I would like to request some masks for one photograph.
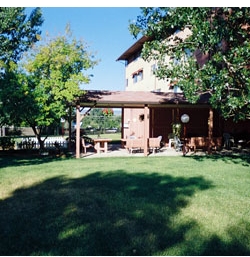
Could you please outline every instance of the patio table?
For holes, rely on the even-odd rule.
[[[112,140],[113,139],[105,138],[95,138],[93,139],[94,143],[94,147],[98,154],[102,151],[104,151],[104,153],[107,153],[108,149],[108,142],[111,142]]]

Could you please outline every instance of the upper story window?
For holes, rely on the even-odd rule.
[[[133,76],[133,83],[137,83],[137,75],[135,73]]]
[[[172,56],[171,58],[170,56],[170,60],[174,67],[175,66],[176,66],[180,64],[180,62],[181,64],[180,59],[176,58]]]
[[[173,91],[175,93],[181,93],[182,91],[179,85],[175,84],[171,84],[169,87],[169,89]]]
[[[157,68],[157,66],[158,65],[155,64],[151,65],[151,73],[150,71],[151,76],[155,75],[155,72]]]
[[[132,74],[133,82],[134,83],[136,83],[142,80],[143,80],[143,70],[141,69],[137,71]]]
[[[186,48],[187,49],[184,49],[182,56],[179,58],[177,58],[173,56],[170,57],[170,60],[174,66],[180,65],[183,62],[185,62],[189,59],[188,58],[192,56],[192,51],[191,53],[190,49]]]

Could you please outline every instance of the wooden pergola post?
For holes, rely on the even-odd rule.
[[[68,118],[69,126],[69,138],[68,149],[70,153],[71,151],[71,140],[72,136],[71,135],[72,131],[71,127],[72,123],[72,105],[70,105],[69,108],[69,120]]]
[[[80,158],[80,123],[81,119],[80,114],[80,105],[77,105],[76,108],[76,158]]]
[[[144,108],[144,156],[147,156],[148,154],[148,146],[149,130],[149,109],[147,105],[145,105]]]
[[[121,118],[122,125],[121,126],[121,138],[124,138],[124,108],[121,108],[122,113],[121,111],[122,116],[121,114],[122,117]]]
[[[208,141],[209,139],[208,146],[208,153],[211,154],[212,143],[213,137],[213,110],[211,107],[209,110],[208,126]]]
[[[89,108],[89,109],[85,114],[81,116],[81,112],[80,105],[77,105],[76,108],[76,158],[80,158],[80,141],[81,143],[80,138],[81,138],[80,131],[80,124],[83,118],[88,115],[91,110],[96,106],[94,104],[94,106]]]

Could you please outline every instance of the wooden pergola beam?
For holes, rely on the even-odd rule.
[[[85,112],[84,115],[81,116],[81,110],[80,105],[77,105],[76,108],[76,158],[80,158],[80,123],[82,119],[83,121],[83,118],[87,116],[92,109],[93,107],[94,109],[95,105],[89,108],[88,111]]]

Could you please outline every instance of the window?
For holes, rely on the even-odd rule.
[[[138,72],[137,76],[137,78],[138,76],[137,81],[141,81],[143,78],[143,71],[142,70]]]
[[[171,58],[170,56],[170,60],[173,66],[176,66],[180,64],[180,59],[177,58],[172,56]]]
[[[137,74],[133,74],[133,83],[137,83]]]
[[[151,65],[151,76],[154,75],[156,68],[156,64],[152,64],[154,65]]]
[[[176,84],[170,84],[169,87],[169,89],[173,91],[175,93],[181,93],[182,91],[180,86]]]
[[[183,55],[177,58],[173,56],[171,57],[170,58],[171,63],[172,61],[173,66],[181,65],[181,63],[186,62],[188,59],[189,58],[192,56],[192,51],[191,53],[190,49],[186,48],[187,49],[184,49]]]
[[[143,80],[143,70],[141,69],[137,71],[132,74],[133,82],[134,83],[136,83],[142,80]]]

